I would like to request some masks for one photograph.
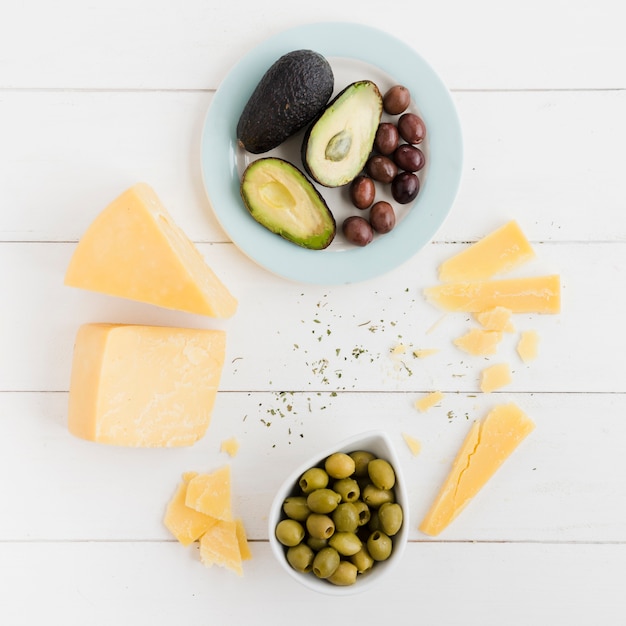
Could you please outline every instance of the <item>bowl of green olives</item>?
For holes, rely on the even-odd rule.
[[[401,474],[399,461],[390,439],[385,432],[376,430],[363,433],[345,440],[317,453],[290,473],[275,496],[269,513],[269,540],[273,553],[285,571],[296,580],[313,590],[332,595],[343,595],[364,591],[390,572],[400,559],[406,545],[409,527],[407,494]]]

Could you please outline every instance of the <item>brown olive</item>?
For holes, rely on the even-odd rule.
[[[409,144],[418,144],[422,142],[426,134],[426,127],[424,122],[421,117],[413,113],[405,113],[399,117],[397,125],[400,136]]]
[[[386,92],[383,98],[383,108],[388,114],[395,115],[404,112],[410,104],[411,97],[410,92],[405,86],[399,85],[395,85]]]
[[[349,242],[362,247],[368,245],[373,239],[373,229],[366,219],[360,216],[350,216],[343,222],[342,229],[344,235]]]
[[[418,194],[420,186],[419,178],[413,172],[400,172],[394,179],[391,184],[391,190],[393,198],[400,204],[406,204],[412,202]]]
[[[365,167],[367,172],[372,179],[384,183],[390,183],[398,173],[398,166],[389,157],[382,155],[373,155],[368,160]]]
[[[379,201],[372,206],[370,211],[369,220],[372,227],[375,231],[382,234],[390,232],[394,227],[397,220],[392,205],[385,201]]]
[[[352,202],[356,208],[363,210],[369,208],[375,200],[375,186],[374,182],[370,177],[363,175],[358,175],[352,182],[350,186],[350,195]]]
[[[392,155],[392,159],[401,170],[412,172],[416,172],[422,169],[425,164],[425,156],[421,149],[410,144],[402,144],[396,148]]]
[[[389,155],[397,148],[399,141],[399,133],[395,124],[388,122],[383,122],[379,124],[375,137],[374,144],[374,149],[383,155]]]

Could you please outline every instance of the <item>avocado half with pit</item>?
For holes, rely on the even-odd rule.
[[[305,174],[290,162],[276,157],[265,157],[256,160],[249,164],[243,173],[240,190],[244,204],[254,219],[267,229],[298,245],[309,249],[320,250],[328,247],[334,238],[336,231],[336,222],[324,199]]]
[[[263,75],[243,109],[237,124],[236,133],[239,145],[249,152],[256,154],[264,153],[276,147],[310,123],[328,103],[334,89],[334,76],[331,66],[324,56],[312,50],[303,49],[292,51],[281,56]]]
[[[302,160],[306,171],[315,181],[327,187],[338,187],[352,181],[362,170],[372,150],[377,129],[381,119],[383,108],[382,96],[376,84],[369,80],[362,80],[349,85],[336,96],[310,126],[305,134],[302,147]]]

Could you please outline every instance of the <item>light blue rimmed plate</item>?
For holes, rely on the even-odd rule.
[[[275,274],[293,281],[323,285],[345,284],[368,280],[392,271],[411,258],[432,239],[452,208],[460,182],[462,170],[462,138],[459,119],[448,89],[432,68],[409,46],[386,33],[370,27],[348,23],[315,23],[290,29],[266,40],[241,59],[222,82],[213,99],[204,122],[201,139],[201,157],[202,175],[209,201],[220,224],[236,246],[256,263]],[[335,78],[335,94],[354,80],[369,79],[377,84],[382,93],[395,84],[404,84],[412,94],[411,110],[423,118],[427,128],[427,140],[423,146],[428,165],[420,172],[421,186],[417,197],[411,205],[398,205],[390,198],[388,189],[377,183],[377,199],[389,200],[398,211],[396,227],[389,233],[376,236],[372,243],[362,248],[348,243],[341,233],[341,224],[347,215],[362,214],[350,204],[347,187],[331,189],[317,186],[337,220],[337,236],[327,249],[318,252],[302,248],[268,231],[252,218],[243,204],[239,191],[241,174],[248,163],[263,156],[278,156],[288,159],[301,169],[300,148],[303,130],[271,152],[260,155],[245,153],[236,142],[236,126],[244,106],[264,73],[282,55],[293,50],[306,48],[317,51],[329,59]]]

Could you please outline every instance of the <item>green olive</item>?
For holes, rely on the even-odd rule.
[[[370,519],[367,525],[368,530],[371,532],[378,530],[382,530],[378,513],[378,509],[373,508],[371,511]]]
[[[348,561],[340,561],[339,565],[335,571],[327,580],[335,585],[344,586],[353,585],[356,581],[358,572],[357,571],[357,567],[352,563]]]
[[[374,564],[374,560],[369,553],[366,546],[363,546],[360,551],[355,554],[350,556],[349,559],[357,568],[358,573],[361,574],[368,570],[372,568]]]
[[[358,526],[363,526],[369,522],[371,515],[370,509],[366,503],[362,500],[359,500],[353,503],[352,503],[357,510],[358,518]]]
[[[377,508],[386,502],[395,502],[395,496],[393,490],[389,489],[378,489],[375,485],[370,483],[363,489],[362,496],[363,501],[370,507]]]
[[[341,495],[333,490],[326,488],[318,489],[307,495],[307,507],[314,513],[318,513],[325,514],[330,513],[336,509],[341,500]]]
[[[303,540],[305,533],[303,526],[298,521],[290,519],[284,519],[279,522],[276,527],[276,536],[280,543],[288,547],[294,546],[298,544]]]
[[[313,513],[306,519],[306,529],[311,536],[320,539],[327,539],[333,535],[335,528],[333,520],[327,515]]]
[[[354,475],[357,477],[367,476],[367,467],[370,461],[376,458],[374,454],[368,451],[360,450],[349,453],[351,458],[355,461],[355,468]]]
[[[290,518],[302,522],[306,520],[311,511],[306,503],[306,498],[303,496],[291,496],[286,498],[283,504],[283,512]]]
[[[314,467],[305,471],[300,478],[298,483],[303,493],[307,494],[314,490],[327,487],[329,480],[328,474],[322,468]]]
[[[359,499],[360,495],[360,488],[356,480],[352,478],[344,478],[335,481],[333,484],[333,490],[339,493],[343,502],[353,502]]]
[[[352,475],[355,470],[355,461],[346,453],[337,452],[330,455],[326,460],[324,466],[327,473],[330,477],[337,479],[346,478]]]
[[[392,542],[391,538],[381,531],[374,531],[369,537],[366,543],[368,551],[372,558],[376,561],[384,561],[391,555],[392,549]]]
[[[355,532],[359,525],[359,511],[353,502],[345,502],[338,505],[334,512],[333,510],[332,518],[335,524],[336,531],[345,532]]]
[[[340,555],[346,556],[350,556],[357,553],[362,547],[362,542],[355,533],[347,532],[335,532],[329,539],[329,545],[337,550]]]
[[[372,482],[378,488],[382,490],[391,490],[395,484],[395,473],[393,468],[389,462],[381,458],[378,458],[371,461],[368,465],[368,474]]]
[[[304,543],[299,544],[288,548],[286,555],[286,557],[290,565],[296,570],[303,573],[307,573],[311,571],[314,558],[314,552],[309,546]]]
[[[319,538],[308,535],[306,538],[306,544],[315,552],[319,552],[320,550],[328,545],[328,538]]]
[[[389,536],[395,535],[401,528],[403,521],[403,511],[401,506],[397,503],[383,503],[378,510],[378,516],[380,524],[380,529]]]
[[[319,578],[327,578],[333,574],[338,568],[340,561],[340,555],[333,547],[325,547],[316,554],[313,561],[312,568],[313,573]]]

